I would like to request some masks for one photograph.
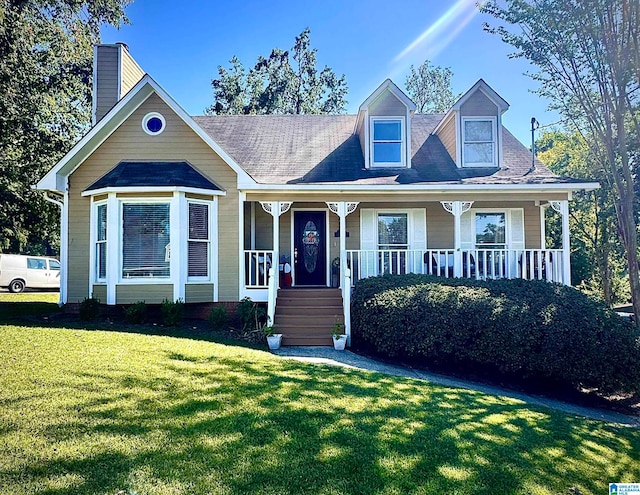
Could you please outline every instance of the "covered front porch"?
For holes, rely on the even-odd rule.
[[[268,303],[271,319],[275,317],[277,290],[281,288],[339,287],[343,296],[344,324],[349,334],[350,289],[359,279],[386,274],[427,274],[443,277],[467,277],[479,279],[513,278],[538,279],[570,285],[570,262],[568,216],[568,200],[556,194],[545,199],[517,194],[506,200],[495,200],[496,196],[466,200],[397,198],[362,197],[363,201],[274,200],[272,196],[244,198],[241,204],[242,213],[241,296]],[[546,247],[546,220],[550,211],[561,216],[562,246]]]

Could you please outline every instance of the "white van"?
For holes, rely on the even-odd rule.
[[[26,288],[51,289],[59,290],[60,286],[60,263],[57,259],[35,256],[4,254],[0,254],[0,287],[8,287],[9,291],[15,293],[21,292]]]

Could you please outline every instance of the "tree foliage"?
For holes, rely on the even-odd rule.
[[[616,231],[616,218],[612,192],[602,172],[594,161],[595,157],[590,152],[588,143],[581,134],[577,132],[555,130],[544,132],[536,142],[539,157],[555,173],[561,176],[577,177],[601,182],[601,188],[593,191],[578,191],[574,193],[570,214],[572,273],[572,282],[586,293],[595,293],[609,304],[625,301],[629,293],[624,277],[625,271],[624,250]],[[554,212],[547,211],[547,246],[551,248],[560,248],[562,241],[561,218]]]
[[[51,244],[58,243],[59,208],[45,201],[41,192],[32,191],[31,187],[55,164],[86,129],[90,121],[92,43],[99,41],[99,26],[106,23],[117,26],[127,21],[123,8],[130,2],[123,0],[99,0],[89,1],[67,0],[0,0],[0,205],[0,252],[51,252]]]
[[[524,57],[540,69],[533,77],[540,83],[540,94],[551,99],[553,106],[572,122],[573,126],[584,136],[594,160],[611,190],[616,213],[617,232],[624,247],[636,322],[640,322],[640,275],[638,271],[638,220],[634,210],[636,204],[635,195],[634,151],[639,144],[631,138],[639,135],[640,73],[640,3],[634,0],[506,0],[504,8],[495,0],[485,4],[481,9],[510,26],[486,27],[488,31],[500,35],[503,40],[518,50],[515,56]]]
[[[290,52],[274,48],[268,58],[260,56],[254,66],[248,72],[236,56],[232,57],[229,69],[218,65],[218,78],[211,80],[214,93],[214,104],[206,109],[206,114],[335,114],[344,113],[347,104],[346,97],[348,90],[345,75],[338,77],[332,69],[326,66],[319,72],[317,68],[317,49],[311,48],[310,31],[307,27],[296,39]]]
[[[405,85],[407,92],[411,99],[416,103],[416,113],[443,113],[448,111],[453,105],[457,98],[453,93],[451,86],[451,80],[453,73],[450,68],[445,68],[437,66],[433,66],[429,60],[425,60],[425,62],[417,68],[411,65],[410,70],[410,74],[406,77]]]

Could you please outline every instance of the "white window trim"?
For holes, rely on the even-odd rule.
[[[375,210],[376,226],[376,244],[377,250],[384,250],[381,247],[379,233],[379,218],[381,214],[384,215],[384,214],[397,215],[402,214],[406,215],[407,220],[406,239],[407,242],[404,244],[407,250],[411,250],[410,236],[409,234],[413,227],[413,216],[409,210],[405,211],[394,210],[386,209],[381,209],[379,210]],[[392,244],[386,244],[388,250],[404,250],[405,248],[399,248],[401,247],[394,248]],[[402,245],[396,245],[399,246],[404,246]]]
[[[163,115],[157,112],[151,112],[146,114],[143,118],[141,122],[142,128],[145,133],[151,136],[157,136],[163,133],[166,128],[166,121]],[[156,132],[151,132],[147,127],[147,122],[153,118],[157,118],[161,120],[162,125],[160,130]]]
[[[498,143],[497,120],[496,116],[474,116],[472,117],[463,115],[461,125],[461,162],[463,167],[475,168],[498,167]],[[466,144],[465,133],[466,128],[465,123],[468,121],[489,121],[492,123],[493,151],[492,156],[494,161],[490,162],[467,164],[464,158],[465,144]]]
[[[511,211],[518,210],[522,212],[523,225],[523,229],[525,236],[523,239],[523,244],[526,240],[526,219],[524,213],[524,208],[471,208],[470,212],[472,215],[472,233],[473,249],[482,249],[482,243],[479,248],[476,242],[476,232],[475,228],[476,224],[476,213],[501,213],[505,214],[505,249],[509,250],[512,249],[512,232]]]
[[[188,198],[186,200],[187,205],[186,210],[186,215],[187,243],[185,251],[187,260],[187,283],[208,283],[212,281],[213,275],[213,258],[212,254],[213,246],[212,240],[213,234],[213,201]],[[206,241],[197,239],[191,240],[189,236],[189,204],[200,204],[208,206],[208,238]],[[207,251],[208,255],[208,262],[207,266],[208,274],[207,276],[188,276],[188,246],[189,242],[198,242],[207,243],[208,247]]]
[[[378,218],[380,214],[390,213],[392,214],[401,213],[407,215],[407,250],[414,250],[414,248],[410,234],[414,229],[414,219],[413,212],[417,210],[423,210],[423,208],[410,208],[406,209],[390,208],[384,208],[382,209],[373,209],[376,220],[375,225],[375,229],[376,249],[379,250],[379,229]],[[425,244],[428,233],[425,229]]]
[[[407,136],[405,120],[405,116],[370,116],[369,125],[369,153],[371,168],[406,168],[407,159],[406,158],[406,147]],[[401,125],[401,137],[400,141],[401,147],[401,162],[375,162],[373,149],[374,145],[374,123],[377,121],[399,121]]]
[[[174,269],[175,264],[170,260],[169,277],[133,277],[125,278],[122,276],[123,268],[123,233],[124,223],[123,212],[124,204],[169,204],[170,232],[170,245],[172,238],[172,233],[174,229],[174,203],[173,198],[117,198],[118,204],[118,254],[118,273],[117,284],[122,285],[137,285],[141,284],[148,285],[154,285],[179,284],[179,280],[178,275]],[[176,250],[172,248],[171,257],[172,261],[177,254]]]
[[[109,211],[108,203],[107,199],[93,202],[91,214],[91,237],[90,241],[92,248],[91,247],[90,265],[92,269],[90,285],[99,284],[106,284],[107,280],[108,266],[108,247],[109,231],[108,227]],[[104,278],[99,277],[97,262],[97,246],[99,242],[104,242],[107,250],[107,265]],[[98,223],[98,208],[104,205],[107,209],[107,214],[106,239],[103,241],[98,241],[97,231]]]

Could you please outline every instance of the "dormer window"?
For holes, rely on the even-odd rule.
[[[493,167],[497,166],[496,125],[496,117],[463,117],[462,125],[463,129],[463,166],[470,167]]]
[[[371,147],[372,165],[375,167],[405,167],[404,122],[402,118],[384,118],[376,117],[371,119]]]

